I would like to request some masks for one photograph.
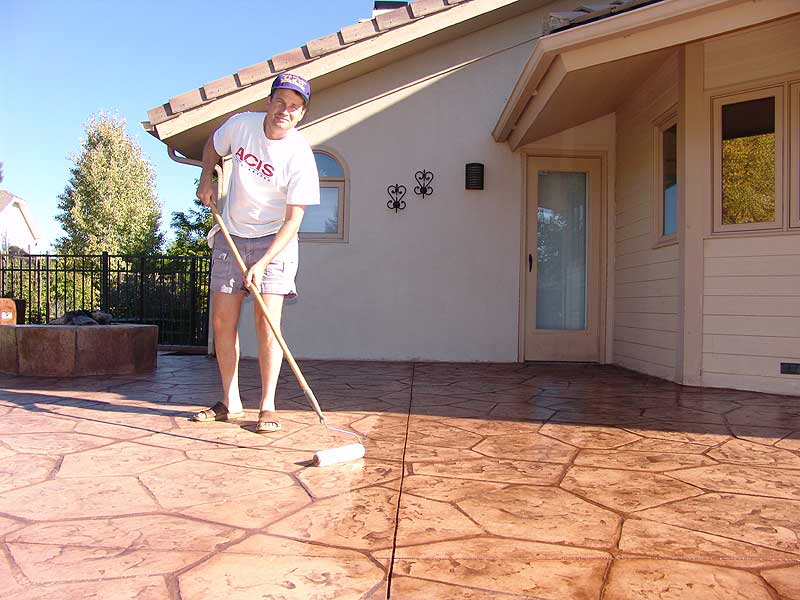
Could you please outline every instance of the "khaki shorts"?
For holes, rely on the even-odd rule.
[[[219,232],[215,235],[212,253],[212,263],[210,283],[211,291],[230,294],[239,293],[248,293],[243,284],[244,280],[242,271],[223,234]],[[295,236],[266,268],[261,284],[261,293],[283,295],[290,299],[297,296],[295,281],[298,265],[298,241]],[[265,253],[274,240],[275,234],[257,238],[244,238],[232,236],[237,249],[248,268],[257,262]]]

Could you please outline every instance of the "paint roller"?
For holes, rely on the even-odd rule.
[[[327,420],[314,394],[293,357],[281,333],[270,317],[265,303],[259,291],[251,281],[247,287],[259,305],[268,325],[283,351],[284,356],[312,408],[317,415],[321,424],[331,431],[355,437],[356,443],[318,451],[314,453],[312,463],[316,466],[326,466],[361,459],[365,454],[365,449],[358,435],[354,432],[335,428],[328,425]],[[238,251],[218,211],[215,203],[212,199],[210,206],[214,219],[224,236],[243,273],[246,274],[247,268]]]

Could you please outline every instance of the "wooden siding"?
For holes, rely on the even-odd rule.
[[[741,83],[744,75],[748,80],[771,78],[795,70],[800,63],[800,17],[783,20],[750,30],[719,37],[706,42],[704,56],[706,89],[713,89]],[[758,74],[754,78],[747,74]]]
[[[706,385],[796,394],[800,393],[800,376],[780,374],[780,362],[800,362],[800,235],[782,235],[741,238],[713,238],[705,241],[703,380]]]
[[[790,231],[785,233],[741,236],[712,237],[704,241],[703,330],[702,385],[800,395],[800,376],[780,374],[780,362],[800,362],[800,234]],[[704,45],[705,78],[704,87],[711,93],[728,93],[796,80],[800,59],[800,16],[708,40]]]
[[[653,184],[655,163],[654,146],[654,122],[676,104],[678,63],[676,54],[650,77],[617,112],[617,159],[615,237],[615,279],[614,300],[613,363],[670,380],[675,380],[678,309],[678,245],[654,247],[657,238],[653,219],[655,198]]]

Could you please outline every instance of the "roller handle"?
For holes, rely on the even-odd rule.
[[[278,342],[289,365],[311,406],[316,413],[321,423],[326,424],[326,419],[315,397],[295,360],[292,355],[279,329],[270,317],[265,303],[254,283],[250,282],[247,287],[259,305],[266,320],[273,334]],[[247,268],[237,249],[225,224],[219,214],[216,204],[212,199],[209,205],[214,219],[227,242],[243,273],[246,274]]]

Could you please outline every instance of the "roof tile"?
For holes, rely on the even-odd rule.
[[[238,71],[237,74],[239,81],[242,86],[248,85],[268,78],[272,76],[273,72],[268,61],[264,61]]]
[[[181,112],[201,105],[204,101],[202,94],[200,89],[195,89],[170,99],[169,104],[170,108],[173,113]]]
[[[379,30],[382,31],[388,30],[407,23],[412,20],[412,18],[407,7],[403,7],[391,11],[379,14],[374,19]]]
[[[169,104],[163,104],[163,105],[156,107],[152,109],[148,110],[148,119],[152,125],[156,125],[163,122],[168,120],[174,116],[169,109]]]
[[[236,79],[233,75],[229,75],[209,83],[207,83],[203,86],[203,90],[207,99],[213,99],[229,93],[236,90],[238,86]]]
[[[332,34],[307,42],[306,47],[308,51],[309,57],[314,58],[332,52],[341,48],[342,44],[338,32],[333,34]]]
[[[151,124],[155,125],[176,117],[183,111],[187,111],[254,83],[269,79],[279,72],[306,63],[319,57],[342,49],[354,43],[371,38],[391,29],[410,23],[417,19],[448,9],[471,0],[417,0],[411,2],[405,7],[377,15],[375,19],[366,19],[355,24],[344,27],[341,31],[307,42],[305,46],[294,49],[240,70],[233,74],[208,83],[200,89],[196,89],[170,99],[168,103],[151,109],[148,114]],[[640,2],[644,0],[608,0],[612,2]]]
[[[414,19],[446,9],[448,7],[443,0],[418,0],[409,4]]]
[[[373,20],[367,20],[362,22],[342,28],[341,32],[341,36],[344,43],[348,44],[374,36],[379,33]]]
[[[295,48],[291,50],[277,55],[272,56],[272,63],[276,71],[283,71],[294,67],[309,61],[302,48]]]

